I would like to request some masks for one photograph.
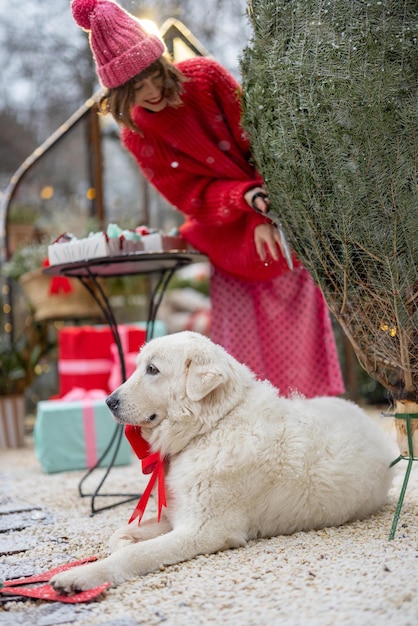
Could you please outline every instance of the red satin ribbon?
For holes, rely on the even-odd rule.
[[[73,291],[73,288],[68,278],[64,277],[52,277],[50,284],[49,291],[49,295],[54,295],[58,294],[62,291],[64,293],[69,293]],[[48,259],[44,259],[42,266],[47,268],[50,264]]]
[[[164,461],[158,452],[154,453],[150,453],[149,443],[142,437],[140,428],[129,424],[125,428],[125,435],[137,457],[141,460],[143,474],[152,474],[146,488],[139,500],[130,518],[128,524],[138,518],[138,525],[139,525],[145,511],[150,495],[156,483],[157,485],[157,515],[158,521],[160,521],[162,508],[166,506],[166,498],[164,476]]]

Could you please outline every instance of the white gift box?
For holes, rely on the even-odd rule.
[[[142,241],[133,241],[122,237],[118,238],[108,238],[105,233],[101,232],[80,240],[73,240],[68,242],[52,244],[48,246],[48,257],[50,265],[60,264],[102,257],[133,253],[143,251],[144,247]]]
[[[50,265],[67,263],[85,260],[93,258],[104,257],[109,255],[109,248],[106,235],[102,232],[91,235],[84,239],[79,240],[75,239],[64,243],[55,243],[48,246],[48,258]]]

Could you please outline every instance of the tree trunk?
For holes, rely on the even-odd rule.
[[[398,443],[401,455],[407,457],[411,456],[418,457],[418,403],[397,401],[395,405],[395,416],[396,414],[395,424]],[[408,441],[408,424],[409,422],[411,436],[412,450],[408,449],[410,448]],[[401,415],[405,415],[404,419]],[[411,417],[412,414],[416,417]]]

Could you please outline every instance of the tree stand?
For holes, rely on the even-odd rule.
[[[391,467],[392,467],[402,460],[407,460],[408,463],[398,502],[389,536],[389,540],[394,539],[395,534],[399,518],[413,463],[414,461],[418,461],[418,457],[414,455],[414,439],[413,435],[416,430],[417,432],[418,418],[418,413],[395,413],[394,416],[397,420],[404,420],[406,424],[396,423],[396,425],[401,452],[398,458],[391,463]],[[407,446],[403,445],[400,439],[406,432]],[[413,419],[415,421],[411,423]]]

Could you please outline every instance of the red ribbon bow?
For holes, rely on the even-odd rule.
[[[154,453],[150,453],[149,443],[142,437],[140,428],[129,424],[125,428],[125,435],[137,457],[141,460],[143,474],[152,474],[146,488],[139,500],[130,518],[128,524],[138,518],[138,526],[142,518],[152,491],[157,482],[157,501],[158,521],[160,521],[162,508],[166,506],[166,499],[164,477],[164,461],[158,452]]]
[[[53,277],[50,282],[49,293],[50,295],[54,295],[58,294],[62,291],[64,293],[69,293],[73,291],[73,288],[68,278],[64,277]],[[42,266],[47,268],[50,264],[48,259],[44,259]]]

